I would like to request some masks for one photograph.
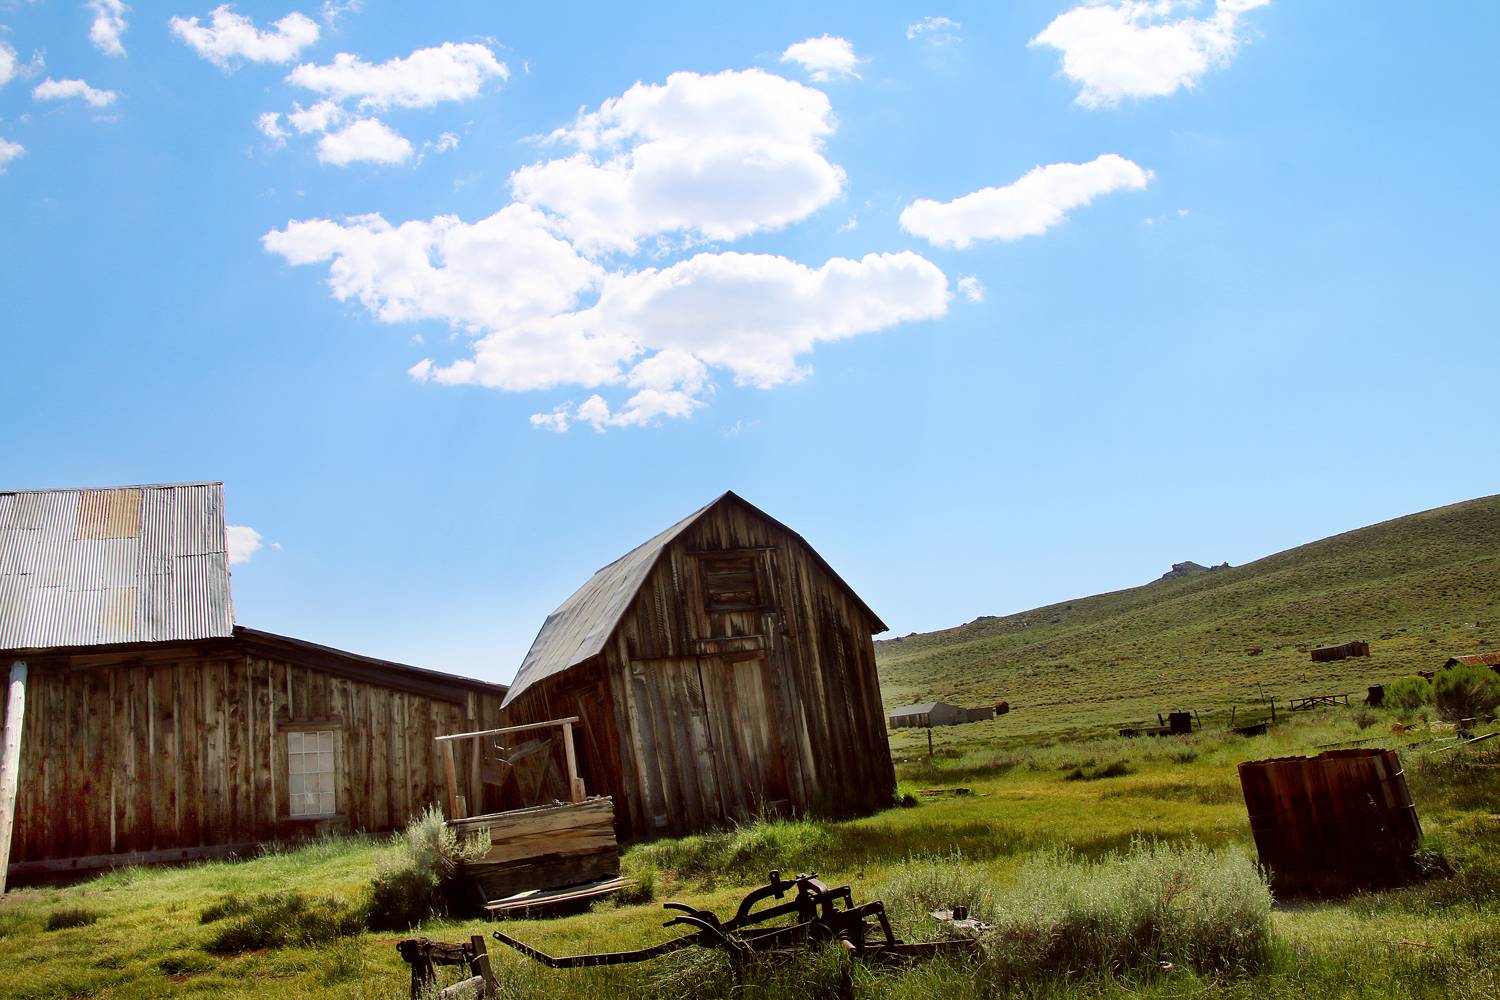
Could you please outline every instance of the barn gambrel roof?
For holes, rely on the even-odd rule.
[[[869,616],[876,633],[888,630],[879,618],[799,534],[729,490],[722,495],[598,571],[546,619],[510,687],[502,708],[512,703],[527,687],[586,661],[602,651],[628,607],[668,546],[703,516],[725,502],[736,502],[799,540],[837,584],[847,591]]]
[[[221,482],[105,488],[0,492],[0,650],[51,648],[228,637],[234,632]]]

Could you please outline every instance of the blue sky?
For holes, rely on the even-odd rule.
[[[728,488],[804,533],[900,634],[1144,582],[1181,560],[1239,563],[1343,529],[1497,491],[1497,122],[1499,7],[1263,2],[704,5],[338,4],[163,5],[13,0],[0,4],[0,327],[7,394],[0,488],[224,479],[230,520],[261,546],[233,567],[240,622],[380,656],[508,680],[544,617],[595,569]]]

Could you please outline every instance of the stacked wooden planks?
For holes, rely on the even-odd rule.
[[[453,820],[448,825],[460,835],[489,831],[491,848],[481,861],[465,869],[488,901],[498,901],[527,891],[556,889],[616,878],[619,873],[619,851],[615,833],[613,800],[606,796],[593,796],[580,803],[561,803]]]

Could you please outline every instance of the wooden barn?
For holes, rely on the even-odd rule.
[[[502,707],[508,724],[576,716],[582,720],[579,768],[590,790],[614,797],[616,823],[622,837],[678,835],[769,813],[857,814],[885,806],[893,800],[894,784],[871,637],[887,627],[801,536],[734,494],[727,493],[604,568],[548,617],[521,666]]]
[[[187,860],[247,852],[259,844],[327,831],[392,829],[445,796],[444,768],[435,736],[496,726],[506,687],[371,658],[233,624],[221,483],[199,483],[110,489],[0,493],[0,677],[10,676],[4,736],[20,740],[0,796],[0,810],[13,803],[8,875],[27,880],[124,864]],[[457,777],[474,804],[485,800],[476,750],[458,747]]]

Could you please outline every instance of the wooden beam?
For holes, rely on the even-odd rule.
[[[580,717],[574,716],[567,718],[514,726],[471,732],[442,735],[434,738],[437,742],[442,742],[538,729],[580,722]]]
[[[584,784],[577,771],[576,755],[574,746],[572,721],[562,723],[569,791],[572,803],[582,803],[586,798]]]
[[[30,882],[131,866],[186,863],[235,856],[244,858],[254,856],[263,846],[255,842],[236,843],[185,848],[170,848],[147,851],[118,853],[11,863],[6,871],[10,878]]]
[[[19,780],[20,753],[24,718],[26,685],[28,668],[26,662],[14,661],[11,669],[3,732],[3,746],[0,750],[0,893],[5,892],[14,820],[14,810]]]
[[[443,760],[443,768],[447,786],[448,816],[450,820],[463,818],[464,815],[460,808],[460,798],[457,787],[456,769],[454,757],[453,746],[451,742],[442,742]]]

